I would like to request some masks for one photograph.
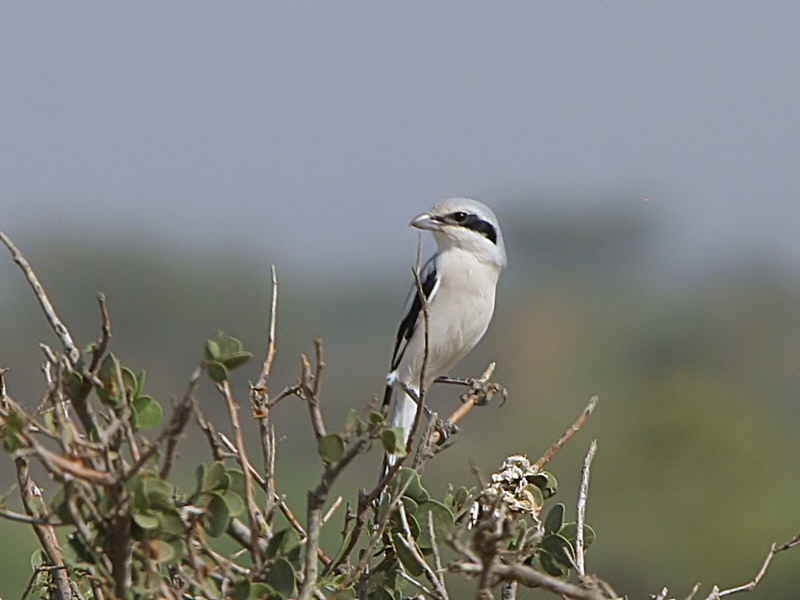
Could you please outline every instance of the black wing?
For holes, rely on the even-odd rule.
[[[391,364],[391,372],[395,371],[398,367],[406,350],[408,343],[416,328],[422,308],[422,300],[415,283],[411,292],[413,299],[407,314],[400,324],[397,332]],[[420,274],[422,293],[429,302],[435,293],[438,282],[438,276],[436,268],[436,254],[427,261]],[[384,410],[390,404],[392,396],[393,386],[387,379],[383,402]]]
[[[404,355],[408,343],[416,328],[422,308],[422,299],[415,284],[412,290],[413,300],[408,312],[400,324],[397,332],[391,364],[391,371],[397,369]],[[438,280],[438,276],[436,268],[435,254],[424,266],[420,275],[422,291],[424,298],[430,301]]]

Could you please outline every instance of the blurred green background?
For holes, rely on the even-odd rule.
[[[668,586],[680,597],[696,582],[734,586],[751,578],[768,548],[800,531],[797,405],[800,386],[800,268],[797,158],[800,154],[798,4],[725,2],[489,3],[449,0],[437,3],[301,2],[214,4],[181,0],[167,4],[13,6],[0,18],[0,53],[4,83],[0,104],[0,225],[30,258],[79,342],[97,338],[96,290],[107,293],[113,321],[113,349],[127,365],[149,371],[148,389],[164,403],[182,392],[207,338],[222,329],[258,352],[263,348],[269,264],[276,264],[280,277],[279,350],[273,388],[295,380],[299,352],[310,350],[313,337],[323,337],[329,354],[324,407],[333,426],[380,391],[417,241],[407,220],[447,195],[472,195],[496,208],[506,236],[510,266],[501,283],[495,320],[480,347],[458,369],[456,375],[478,374],[491,359],[511,393],[507,405],[472,411],[456,444],[426,474],[432,489],[449,481],[471,483],[470,460],[488,474],[511,452],[538,456],[597,392],[602,402],[587,426],[551,464],[563,484],[558,498],[572,507],[580,461],[592,437],[599,439],[588,514],[599,535],[588,565],[634,599]],[[5,258],[0,260],[0,366],[10,367],[10,392],[31,407],[43,393],[38,342],[56,343],[18,270]],[[320,471],[303,408],[289,400],[278,408],[280,487],[300,514],[305,490]],[[0,521],[0,598],[18,598],[29,575],[33,536],[22,526]],[[779,600],[796,598],[800,554],[779,555],[755,596]],[[350,496],[374,479],[380,456],[374,452],[349,473],[335,491]],[[434,389],[430,400],[445,413],[459,402],[453,389]],[[206,385],[200,401],[220,424],[226,423],[219,400]],[[207,456],[201,439],[193,434],[181,450],[187,461]],[[1,490],[14,481],[8,463],[0,463]],[[241,385],[256,372],[252,365],[237,374]]]
[[[513,262],[502,283],[495,322],[483,344],[457,369],[460,375],[477,374],[489,360],[498,360],[497,378],[508,385],[511,397],[504,407],[488,406],[470,414],[455,446],[433,463],[425,476],[432,488],[442,490],[447,480],[471,485],[470,460],[488,474],[510,453],[526,453],[536,458],[579,412],[592,392],[601,395],[601,405],[586,427],[550,465],[563,484],[559,499],[573,506],[580,460],[592,436],[599,440],[588,513],[600,536],[589,557],[592,569],[635,598],[669,583],[678,593],[695,582],[733,584],[750,577],[770,542],[790,537],[797,530],[800,480],[796,458],[796,401],[800,324],[793,316],[800,297],[800,286],[787,272],[767,262],[739,259],[709,267],[701,278],[653,277],[650,240],[659,237],[646,217],[613,212],[539,216],[530,211],[502,211]],[[113,350],[128,364],[149,371],[149,387],[164,403],[181,392],[206,338],[219,328],[241,337],[251,349],[263,349],[268,255],[259,259],[227,251],[181,250],[163,239],[160,247],[124,235],[99,246],[53,234],[46,238],[33,234],[17,236],[79,340],[86,343],[97,335],[94,289],[102,289],[109,297],[114,329]],[[343,274],[335,282],[280,265],[279,348],[273,387],[294,381],[299,351],[308,351],[314,335],[325,338],[329,368],[324,386],[325,407],[331,425],[341,424],[349,407],[361,407],[379,388],[408,275],[404,268],[357,278]],[[54,342],[20,274],[3,264],[4,307],[0,330],[12,394],[30,406],[42,392],[37,341]],[[319,468],[303,405],[290,399],[278,408],[280,486],[300,515],[303,511],[303,490],[317,479]],[[15,597],[25,584],[33,537],[24,526],[0,522],[5,542],[0,548],[4,597]],[[793,598],[799,558],[789,554],[779,557],[759,593],[764,598]],[[375,452],[348,473],[336,491],[353,500],[356,488],[372,484],[380,457]],[[219,397],[207,384],[200,393],[201,403],[224,430],[227,422]],[[457,406],[457,395],[447,386],[433,391],[430,400],[444,413]],[[186,441],[181,454],[190,462],[208,454],[196,431]],[[254,365],[237,374],[241,383],[256,374]],[[399,223],[395,234],[414,243]],[[9,481],[13,473],[5,463],[2,476]],[[193,474],[185,470],[178,475],[187,483]]]

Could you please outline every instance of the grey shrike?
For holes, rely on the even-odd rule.
[[[438,377],[446,374],[476,346],[488,328],[494,311],[496,284],[507,261],[502,235],[497,218],[489,208],[480,202],[464,198],[452,198],[439,203],[428,212],[416,216],[409,225],[419,229],[432,231],[438,250],[425,265],[420,276],[422,291],[428,302],[428,359],[425,371],[425,389]],[[425,349],[425,329],[422,312],[422,301],[415,286],[412,292],[413,301],[398,330],[384,397],[384,407],[392,402],[393,390],[399,382],[418,392]],[[400,388],[390,411],[390,424],[403,430],[406,442],[416,416],[417,402]],[[394,464],[396,456],[387,455],[386,465]]]

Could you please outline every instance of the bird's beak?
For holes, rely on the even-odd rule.
[[[409,226],[424,230],[437,231],[441,231],[441,223],[438,218],[428,213],[421,213],[415,217],[410,221]]]

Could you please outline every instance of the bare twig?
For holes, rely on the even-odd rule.
[[[181,402],[175,406],[172,418],[168,427],[162,435],[167,436],[167,446],[161,469],[159,474],[162,479],[166,479],[168,477],[174,462],[175,455],[179,440],[191,416],[193,403],[193,395],[202,372],[202,367],[197,367],[191,375],[188,387]]]
[[[362,438],[349,446],[339,461],[326,465],[320,483],[307,493],[307,536],[303,571],[304,577],[298,600],[309,600],[314,593],[319,573],[318,569],[319,540],[322,524],[322,509],[332,486],[341,473],[368,445],[368,440]]]
[[[172,416],[169,423],[164,427],[155,440],[147,449],[136,458],[132,466],[125,471],[121,478],[122,481],[127,481],[132,477],[160,450],[163,440],[167,438],[167,450],[160,473],[160,478],[166,478],[171,470],[179,438],[186,426],[191,416],[193,403],[193,393],[203,369],[197,367],[190,378],[189,386],[181,402],[174,407]]]
[[[381,541],[393,510],[399,503],[413,479],[409,477],[390,497],[388,504],[379,522],[375,524],[372,534],[366,547],[361,552],[359,561],[356,567],[351,571],[343,585],[346,587],[361,580],[368,575],[369,560],[376,548],[377,544]],[[364,504],[369,505],[367,494],[359,493],[359,508],[356,523],[351,534],[351,541],[347,548],[330,570],[343,562],[352,550],[359,536],[363,521],[359,522],[359,517],[366,512],[366,508],[361,508]]]
[[[407,456],[410,455],[414,440],[422,418],[425,397],[427,389],[426,382],[426,375],[429,358],[429,348],[430,342],[429,335],[430,323],[428,299],[424,293],[420,276],[421,262],[421,236],[418,240],[416,264],[412,270],[416,287],[416,292],[420,298],[424,332],[424,339],[423,356],[419,375],[418,404],[414,419],[406,443],[406,453],[404,457],[399,457],[394,466],[397,468],[402,464]]]
[[[278,281],[275,266],[271,266],[271,303],[267,345],[267,348],[260,375],[255,387],[259,391],[266,392],[269,379],[274,358],[277,351],[276,340],[277,311],[278,289]]]
[[[58,316],[44,289],[32,268],[22,253],[5,233],[0,232],[0,239],[9,250],[15,263],[19,266],[31,287],[51,327],[59,338],[72,365],[76,365],[80,357],[80,353],[67,328]]]
[[[452,426],[456,424],[468,414],[473,408],[479,404],[481,397],[478,393],[468,394],[468,398],[447,418],[447,424]],[[464,380],[464,384],[472,387],[479,388],[488,382],[495,370],[496,363],[492,362],[487,367],[481,376],[474,380]],[[431,445],[437,445],[443,441],[444,436],[441,431],[436,430],[431,437]],[[454,383],[456,380],[449,380],[446,383]],[[458,380],[459,384],[462,380]]]
[[[516,581],[528,587],[539,587],[574,600],[608,600],[602,592],[596,589],[591,589],[572,584],[520,564],[507,565],[500,563],[493,565],[492,574],[501,581]],[[483,565],[479,562],[455,562],[450,565],[450,571],[475,576],[479,576],[483,571]]]
[[[414,586],[421,591],[426,595],[431,598],[435,599],[435,600],[439,598],[435,592],[426,587],[426,586],[409,575],[401,569],[397,569],[397,573],[400,577]]]
[[[800,545],[800,534],[798,534],[785,543],[781,545],[776,548],[775,553],[779,553],[785,551],[794,547]]]
[[[60,568],[53,571],[53,578],[56,588],[56,595],[59,600],[69,600],[71,596],[68,573],[65,568],[61,546],[52,525],[33,524],[33,528],[51,565]],[[38,519],[41,517],[33,506],[42,502],[40,489],[30,476],[29,462],[22,457],[15,460],[20,493],[26,513],[31,517]]]
[[[444,576],[444,571],[440,553],[433,524],[433,513],[429,511],[427,514],[428,520],[427,524],[428,532],[430,538],[434,562],[435,571],[426,568],[427,575],[432,578],[432,582],[440,596],[444,600],[449,600],[449,596],[445,585]]]
[[[293,513],[283,498],[279,494],[275,493],[273,497],[274,501],[289,523],[296,531],[299,535],[302,542],[307,536],[305,530],[297,518]],[[254,479],[266,493],[267,488],[266,479],[250,464],[250,472]],[[223,434],[219,433],[218,438],[227,449],[235,454],[235,446]],[[219,447],[219,443],[215,441]]]
[[[89,368],[89,372],[96,375],[98,369],[101,363],[102,358],[107,350],[111,335],[111,324],[105,295],[98,292],[97,299],[101,316],[101,335],[98,341],[94,346],[92,350],[92,359]]]
[[[693,600],[694,597],[699,590],[701,586],[701,583],[697,582],[693,587],[689,594],[686,596],[685,600]]]
[[[764,577],[775,555],[800,545],[800,534],[798,534],[791,539],[783,544],[779,545],[775,543],[771,544],[770,548],[754,578],[745,584],[722,590],[717,586],[713,587],[711,592],[707,595],[705,600],[715,600],[730,595],[742,592],[749,592],[754,590]],[[697,584],[690,595],[689,600],[693,597],[700,585]]]
[[[273,363],[277,350],[276,332],[277,318],[278,283],[275,265],[271,266],[271,296],[270,315],[268,327],[267,349],[259,377],[255,385],[251,387],[251,401],[255,416],[258,420],[264,466],[266,496],[264,510],[266,524],[270,527],[275,504],[276,488],[274,478],[276,447],[274,429],[272,423],[269,390],[269,380]]]
[[[302,396],[306,401],[309,411],[312,427],[317,440],[326,435],[326,429],[322,415],[318,395],[320,383],[320,376],[325,364],[322,359],[323,355],[321,340],[315,340],[316,364],[315,373],[311,375],[311,367],[308,359],[305,354],[301,355],[301,390]]]
[[[51,572],[59,570],[64,570],[68,568],[65,566],[41,565],[34,570],[22,595],[20,600],[25,600],[30,592],[37,577],[43,572]]]
[[[325,525],[330,519],[336,511],[341,505],[343,501],[343,497],[339,496],[334,502],[322,518],[322,525]]]
[[[397,508],[400,518],[403,533],[396,537],[403,546],[413,557],[417,563],[422,569],[428,579],[434,587],[435,592],[434,597],[440,600],[448,600],[448,595],[441,580],[441,571],[434,571],[428,563],[418,548],[414,540],[410,527],[404,504],[399,501]],[[435,534],[432,527],[431,513],[428,513],[428,524],[432,547],[436,548]]]
[[[218,387],[225,398],[234,433],[236,445],[236,454],[244,475],[245,490],[245,502],[249,516],[252,536],[250,545],[251,555],[257,572],[262,565],[261,554],[258,550],[257,541],[259,533],[263,530],[261,515],[254,499],[253,481],[250,462],[247,455],[238,415],[238,406],[232,395],[229,383],[226,379]]]
[[[24,514],[4,509],[0,509],[0,518],[4,518],[10,520],[33,525],[39,525],[51,527],[56,527],[70,525],[70,523],[67,523],[34,517]]]
[[[536,462],[534,466],[540,471],[559,451],[582,427],[593,412],[599,400],[598,395],[593,395],[590,399],[585,409],[572,425],[559,437]]]
[[[717,592],[715,596],[713,593],[708,597],[719,598],[741,592],[752,591],[760,582],[764,576],[770,564],[776,553],[776,544],[773,543],[760,568],[752,580],[745,584]]]
[[[53,452],[44,447],[34,440],[31,440],[35,452],[41,460],[44,465],[53,475],[58,481],[63,481],[71,476],[84,480],[88,482],[108,487],[117,484],[117,479],[112,473],[105,471],[100,471],[86,466],[80,462],[74,461]]]
[[[588,491],[591,465],[597,450],[597,440],[593,440],[591,443],[583,462],[577,505],[576,558],[576,569],[582,578],[585,574],[584,547],[584,530],[586,506],[588,499]]]

